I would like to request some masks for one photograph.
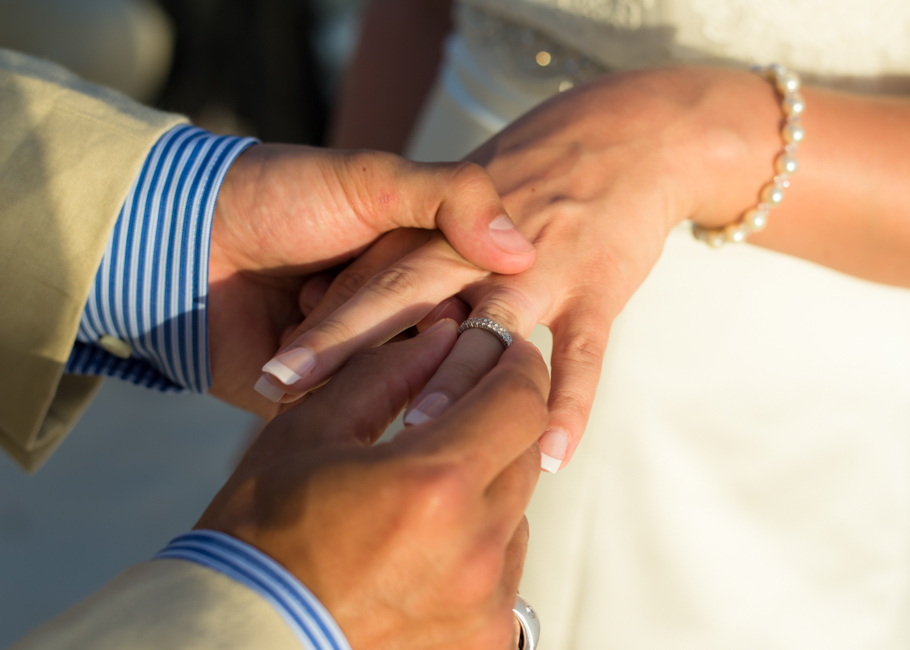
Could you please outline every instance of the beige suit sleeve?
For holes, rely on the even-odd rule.
[[[100,380],[62,374],[71,350],[88,293],[125,196],[155,141],[184,118],[147,109],[116,93],[85,83],[57,66],[0,49],[0,445],[25,467],[33,468],[52,451],[80,415]],[[250,589],[215,571],[180,560],[157,560],[131,568],[95,594],[15,644],[16,650],[57,650],[238,649],[300,650],[294,634],[271,604]]]
[[[62,615],[34,631],[14,645],[8,650],[171,650],[241,650],[256,649],[279,650],[300,650],[301,646],[288,625],[267,601],[250,589],[215,571],[181,560],[156,560],[130,568],[101,590]]]
[[[123,202],[150,149],[163,133],[186,119],[143,107],[120,94],[82,81],[56,65],[0,49],[0,314],[0,446],[25,468],[34,469],[56,447],[81,414],[101,380],[62,374],[76,336],[80,317],[101,258]]]

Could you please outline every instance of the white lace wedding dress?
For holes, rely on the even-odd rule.
[[[543,475],[530,510],[531,541],[522,592],[541,611],[544,649],[728,650],[893,649],[910,647],[910,292],[868,283],[748,245],[711,251],[681,228],[671,234],[661,261],[614,325],[596,406],[583,443],[570,466],[555,476]],[[464,0],[457,10],[458,35],[449,40],[445,67],[411,144],[412,157],[437,160],[458,158],[540,100],[596,73],[682,61],[740,66],[778,61],[802,72],[810,81],[853,90],[910,93],[910,2],[903,0]],[[546,348],[547,332],[538,331],[534,340]]]

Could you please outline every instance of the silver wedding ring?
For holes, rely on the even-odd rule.
[[[512,344],[513,340],[508,330],[495,321],[489,318],[477,317],[465,320],[458,328],[458,335],[469,329],[481,329],[489,332],[495,335],[506,349]]]
[[[540,632],[540,622],[532,606],[524,599],[520,595],[516,597],[513,613],[521,629],[521,635],[518,642],[518,650],[534,650],[538,647]]]

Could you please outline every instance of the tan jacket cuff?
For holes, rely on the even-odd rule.
[[[180,560],[156,560],[130,568],[102,589],[60,616],[34,631],[12,646],[9,650],[124,650],[153,650],[178,648],[182,650],[248,650],[252,648],[274,650],[300,650],[301,646],[292,630],[274,607],[254,591],[224,575],[193,563]]]
[[[82,81],[56,65],[0,49],[0,201],[5,207],[0,213],[0,303],[9,307],[0,321],[0,445],[27,468],[34,468],[57,446],[78,417],[99,384],[96,378],[64,377],[63,370],[75,340],[81,314],[100,261],[123,202],[150,149],[163,134],[186,118],[149,109],[115,92]]]

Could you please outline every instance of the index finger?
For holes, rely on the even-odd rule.
[[[545,457],[544,469],[554,473],[570,461],[585,431],[595,398],[607,345],[611,320],[606,309],[593,298],[585,304],[568,305],[566,310],[553,325],[552,376],[552,388],[550,398],[550,423],[540,442],[542,453]]]
[[[286,395],[295,399],[327,380],[358,350],[380,344],[423,319],[439,302],[455,294],[470,282],[486,274],[462,258],[441,235],[436,234],[426,244],[368,280],[349,301],[340,306],[330,315],[288,343],[263,368],[263,375],[255,388],[272,401],[284,400]]]
[[[392,444],[407,445],[419,452],[427,453],[460,464],[468,474],[467,478],[483,490],[507,467],[538,440],[548,421],[547,400],[549,389],[549,376],[543,357],[534,345],[525,341],[517,341],[503,353],[498,364],[470,391],[442,415],[432,421],[405,429]]]

